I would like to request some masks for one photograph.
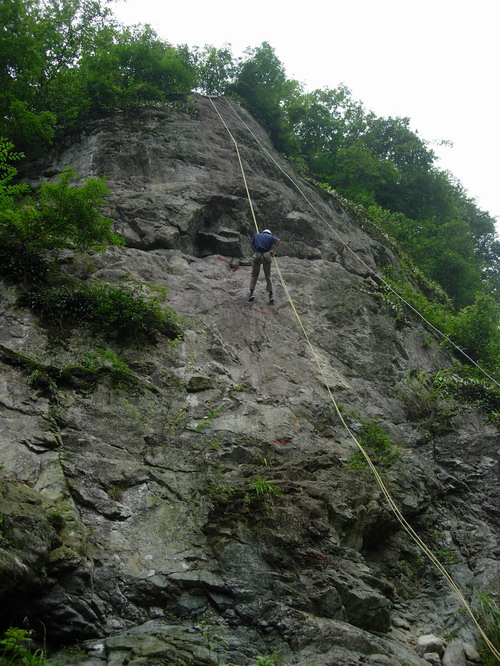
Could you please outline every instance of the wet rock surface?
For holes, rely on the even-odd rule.
[[[77,365],[88,352],[109,347],[109,342],[78,329],[58,340],[17,303],[14,289],[6,284],[0,299],[0,415],[0,514],[3,622],[16,624],[25,616],[35,628],[42,621],[52,645],[81,642],[81,650],[54,654],[54,663],[98,665],[144,664],[193,665],[252,663],[257,655],[279,654],[286,663],[307,666],[374,664],[423,666],[425,654],[446,655],[475,639],[475,629],[460,610],[460,601],[399,525],[370,472],[350,465],[356,449],[330,402],[325,384],[339,402],[354,432],[374,416],[402,453],[383,475],[407,521],[443,559],[468,600],[481,591],[498,592],[499,432],[482,414],[462,406],[436,424],[410,421],[398,387],[408,374],[450,366],[451,358],[412,315],[398,321],[368,270],[398,261],[389,245],[372,237],[335,201],[298,178],[290,164],[273,151],[263,130],[241,109],[220,100],[221,110],[240,146],[257,220],[282,239],[277,263],[323,371],[318,369],[274,267],[275,305],[267,305],[262,275],[252,304],[246,300],[253,221],[234,148],[208,99],[196,96],[195,105],[160,108],[101,121],[38,170],[48,176],[71,164],[82,178],[106,174],[109,186],[108,211],[128,245],[89,257],[92,269],[69,257],[63,270],[90,279],[167,287],[168,302],[184,320],[185,340],[174,346],[161,337],[151,346],[112,345],[134,372],[134,385],[114,385],[109,380],[61,382],[52,393],[30,380],[30,359],[57,370]],[[437,645],[417,641],[429,633],[437,636]],[[443,635],[459,638],[459,646],[446,646]],[[246,121],[253,135],[239,121],[234,110]],[[295,183],[315,206],[312,210]]]

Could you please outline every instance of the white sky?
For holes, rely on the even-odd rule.
[[[353,97],[379,116],[409,117],[412,129],[427,141],[450,140],[454,147],[432,146],[440,159],[437,167],[451,171],[481,208],[497,218],[497,229],[500,234],[500,131],[498,125],[500,114],[500,0],[349,0],[312,0],[308,3],[290,0],[250,0],[246,3],[227,0],[115,0],[112,5],[115,16],[122,24],[149,23],[162,38],[173,44],[231,46],[236,57],[246,48],[259,46],[263,41],[269,42],[284,66],[288,77],[301,81],[307,90],[323,87],[335,88],[342,82],[351,90]]]

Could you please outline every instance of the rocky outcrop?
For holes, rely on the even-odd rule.
[[[175,345],[159,337],[154,345],[134,347],[77,329],[60,337],[17,304],[15,288],[4,284],[0,302],[0,353],[1,551],[3,623],[16,623],[27,617],[35,630],[42,621],[52,647],[83,641],[84,652],[58,652],[52,663],[193,665],[255,663],[258,655],[279,655],[288,664],[307,666],[374,664],[418,666],[445,654],[444,635],[472,644],[476,633],[450,589],[398,524],[370,472],[351,463],[355,447],[332,406],[324,383],[334,393],[355,434],[368,422],[384,431],[401,453],[382,473],[406,519],[440,556],[469,600],[479,592],[498,590],[498,430],[479,412],[455,404],[424,422],[409,421],[399,386],[408,376],[450,365],[451,359],[411,313],[397,319],[370,271],[399,261],[382,236],[373,237],[338,201],[298,178],[291,164],[274,153],[264,132],[242,109],[222,99],[216,101],[239,144],[257,220],[282,239],[277,262],[323,372],[319,372],[275,270],[275,304],[269,307],[260,281],[254,303],[247,303],[249,242],[254,226],[234,147],[208,98],[196,97],[195,102],[108,118],[88,128],[79,139],[36,168],[41,178],[51,177],[70,163],[82,177],[106,175],[109,187],[108,212],[128,244],[82,260],[67,258],[62,270],[90,281],[131,282],[168,288],[168,302],[184,320],[184,341]],[[126,361],[135,379],[130,385],[111,382],[109,375],[84,375],[85,356],[110,347]],[[419,650],[418,638],[432,633],[440,637],[442,649]],[[33,370],[42,370],[47,382],[34,381]]]

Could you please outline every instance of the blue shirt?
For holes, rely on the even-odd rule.
[[[270,234],[265,233],[256,233],[252,239],[252,247],[257,251],[262,252],[266,252],[270,251],[272,247],[279,239],[275,236]]]

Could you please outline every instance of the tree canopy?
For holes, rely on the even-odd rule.
[[[118,110],[135,108],[146,103],[166,100],[169,95],[190,92],[195,84],[195,67],[191,63],[191,56],[185,48],[172,46],[159,39],[149,25],[126,29],[117,25],[103,0],[2,0],[0,7],[0,86],[2,90],[0,101],[0,135],[7,136],[19,150],[31,155],[41,152],[52,143],[57,133]]]

